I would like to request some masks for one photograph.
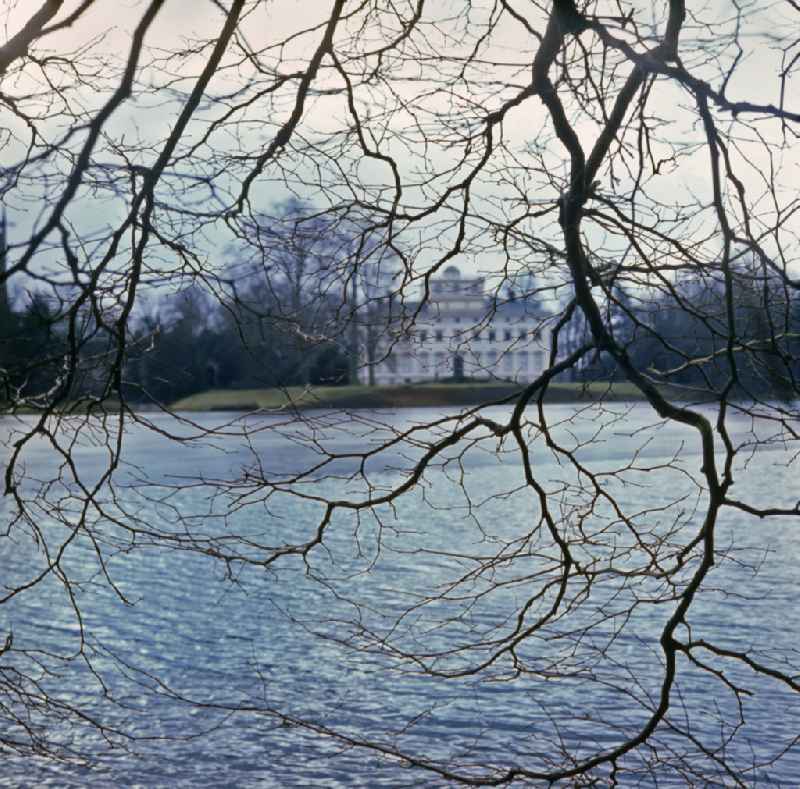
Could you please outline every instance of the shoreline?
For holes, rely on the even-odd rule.
[[[210,390],[183,398],[170,405],[170,410],[188,412],[218,411],[245,412],[266,410],[351,409],[400,409],[422,407],[450,407],[486,405],[500,401],[513,403],[525,388],[514,384],[484,383],[466,383],[462,384],[413,384],[393,386],[292,387],[285,389]],[[593,382],[589,383],[550,383],[545,398],[546,403],[588,403],[601,401],[612,402],[644,402],[646,398],[629,382]],[[672,399],[689,400],[709,400],[696,392],[665,386],[662,391]]]

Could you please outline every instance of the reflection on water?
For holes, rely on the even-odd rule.
[[[242,463],[265,474],[293,474],[315,457],[308,428],[255,431],[245,446],[234,432],[180,446],[149,430],[130,429],[117,506],[176,538],[174,550],[154,549],[143,534],[136,546],[108,527],[107,568],[119,595],[99,575],[96,544],[76,537],[64,558],[81,612],[93,665],[118,705],[103,703],[98,679],[78,660],[43,682],[48,689],[142,738],[105,752],[95,735],[63,731],[72,748],[98,756],[91,769],[7,757],[0,783],[66,786],[393,786],[436,782],[402,765],[319,737],[259,712],[275,708],[357,736],[369,735],[467,770],[474,764],[539,764],[563,745],[579,757],[613,745],[639,729],[655,703],[663,674],[657,635],[673,608],[643,604],[665,591],[657,577],[626,585],[610,578],[574,601],[577,610],[519,645],[517,657],[531,672],[514,678],[505,659],[481,673],[442,682],[386,655],[382,647],[428,653],[436,670],[453,672],[481,661],[482,650],[451,650],[506,634],[556,552],[544,536],[530,536],[512,560],[496,562],[490,579],[469,575],[478,560],[531,533],[538,511],[511,446],[492,438],[428,471],[420,488],[370,515],[337,514],[322,549],[266,567],[227,567],[208,555],[180,550],[181,517],[196,516],[193,527],[218,540],[229,530],[274,545],[310,538],[321,515],[320,505],[279,495],[265,504],[251,494],[227,521],[219,517],[231,500],[212,496],[207,485],[161,493],[140,480],[182,482],[188,472],[207,480],[224,478]],[[692,432],[660,427],[646,408],[617,406],[610,414],[589,410],[576,422],[567,406],[549,409],[554,438],[572,451],[642,528],[643,541],[676,540],[693,529],[705,494],[696,481],[699,459]],[[793,651],[797,626],[796,521],[763,522],[726,511],[717,534],[721,560],[691,613],[691,635],[736,651],[759,650],[769,659]],[[736,710],[737,700],[723,682],[744,683],[755,694],[741,697],[745,727],[725,752],[740,769],[768,760],[800,729],[800,706],[791,693],[725,664],[725,681],[680,660],[674,728],[691,727],[699,745],[716,746],[732,733],[719,721]],[[2,607],[2,630],[13,630],[15,647],[60,654],[79,648],[80,630],[62,583],[52,576]],[[382,440],[394,431],[431,418],[433,412],[422,409],[344,423],[339,416],[314,425],[314,440],[345,455]],[[777,503],[798,499],[790,453],[776,443],[737,474],[737,498],[746,499],[768,492]],[[582,547],[579,560],[597,568],[613,554],[616,567],[635,566],[641,557],[625,550],[626,533],[601,499],[582,528],[604,528]],[[578,513],[586,506],[578,479],[531,431],[531,458],[537,475],[562,511]],[[6,587],[22,580],[42,557],[40,546],[14,534],[0,541],[0,567]],[[370,460],[368,480],[378,494],[396,484],[423,449],[407,443]],[[315,476],[313,495],[363,496],[364,482],[347,478],[356,462],[343,456]],[[106,457],[101,442],[78,447],[74,457],[86,479],[99,475]],[[790,753],[773,769],[747,778],[791,782],[800,772],[799,755]],[[25,458],[40,480],[53,474],[53,452],[42,439]],[[667,729],[656,738],[662,752],[693,747]],[[646,775],[659,774],[654,751],[631,759]],[[555,586],[530,605],[532,620],[554,603]],[[687,778],[666,772],[659,776],[665,785],[685,785]],[[620,479],[601,474],[628,465],[634,449],[636,462]],[[736,440],[746,440],[754,426],[741,419]],[[41,532],[60,528],[42,511]],[[210,415],[197,418],[206,427],[222,418]],[[189,438],[197,429],[168,425]],[[447,593],[454,578],[462,579],[456,593]],[[578,628],[593,622],[590,638]]]

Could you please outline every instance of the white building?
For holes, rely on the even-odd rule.
[[[527,382],[536,378],[548,364],[550,343],[549,314],[536,303],[511,292],[503,299],[485,294],[483,277],[465,278],[455,266],[449,266],[440,277],[431,279],[429,296],[425,303],[406,303],[401,310],[392,304],[386,308],[388,328],[382,332],[373,353],[374,383],[381,385],[455,379],[470,379]],[[359,370],[359,380],[364,384],[370,380],[368,363]],[[404,324],[412,327],[404,331]]]

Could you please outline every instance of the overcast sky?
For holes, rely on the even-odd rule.
[[[707,151],[702,148],[703,132],[685,91],[662,79],[653,90],[663,125],[660,133],[678,144],[699,146],[692,158],[673,168],[668,165],[648,187],[652,196],[666,203],[696,200],[707,204],[710,198]],[[743,42],[754,47],[745,54],[727,90],[730,98],[776,103],[782,51],[771,33],[798,21],[786,3],[762,4],[745,4],[752,12]],[[254,49],[288,38],[281,70],[300,69],[320,37],[319,31],[292,39],[291,34],[324,20],[332,4],[327,1],[276,0],[257,4],[242,29]],[[57,53],[78,49],[97,36],[106,36],[93,50],[116,59],[126,55],[131,35],[146,4],[144,0],[115,3],[99,1],[74,27],[48,37],[42,45]],[[151,55],[174,50],[217,35],[223,20],[214,2],[167,0],[147,40]],[[483,57],[496,61],[496,94],[475,96],[486,110],[495,109],[524,85],[527,73],[518,66],[530,62],[537,42],[511,18],[493,34],[492,44]],[[733,151],[739,176],[751,194],[763,193],[762,177],[771,167],[778,170],[779,200],[794,200],[798,173],[797,148],[771,161],[766,147],[755,142],[755,132],[738,125],[735,138],[740,151]],[[162,91],[130,101],[117,111],[107,130],[121,139],[151,141],[163,137],[173,125],[179,104]],[[511,149],[521,150],[552,132],[541,102],[533,98],[508,114],[502,132]],[[688,53],[694,42],[710,43],[732,29],[730,2],[717,0],[714,14],[704,5],[689,3],[690,15],[682,40]],[[299,134],[319,136],[348,124],[346,106],[341,95],[310,101]],[[127,205],[105,194],[82,201],[69,217],[91,235],[107,223],[118,221]],[[380,143],[397,158],[407,181],[404,198],[421,203],[426,189],[414,187],[421,161],[421,146],[399,139]],[[438,0],[429,4],[430,14],[453,18],[440,26],[441,40],[427,42],[445,54],[456,53],[446,33],[456,33],[464,17],[462,0]],[[273,106],[262,127],[248,125],[244,141],[256,151],[268,144],[275,129],[292,107],[285,102],[282,119]],[[35,200],[26,201],[19,191],[7,199],[18,240],[38,214]],[[499,177],[476,184],[474,198],[490,213],[513,189]],[[503,261],[485,241],[474,256],[459,256],[453,261],[467,271],[496,268]],[[460,156],[460,149],[434,145],[425,152],[425,166],[441,173]],[[31,11],[32,3],[3,0],[2,8],[7,34],[13,34]],[[392,182],[387,165],[372,160],[361,162],[356,176],[365,183]],[[209,247],[210,254],[224,255],[230,241],[220,223],[194,240]],[[556,182],[568,173],[559,142],[551,141],[544,156]],[[109,95],[101,75],[94,84],[88,85],[79,100],[89,109],[98,107]],[[274,178],[258,184],[254,195],[265,205],[288,194]],[[421,257],[432,263],[451,240],[453,230],[444,233],[431,224],[430,253]],[[172,86],[188,91],[204,59],[188,57],[181,66],[184,80],[177,79]],[[686,66],[718,85],[719,63],[687,58]],[[558,195],[554,185],[541,181],[527,195],[532,202],[553,203]],[[636,18],[643,24],[652,19],[658,28],[662,20],[653,12],[667,3],[636,2]],[[599,128],[586,119],[575,127],[586,149],[590,148]],[[781,128],[774,120],[755,123],[756,132],[779,143]],[[211,84],[210,95],[220,95],[237,87],[228,71]],[[421,90],[422,82],[397,82],[400,97]],[[776,210],[766,195],[757,206],[767,220]],[[317,176],[307,159],[297,175],[310,180]],[[481,22],[481,3],[474,3],[470,25]],[[163,73],[151,70],[144,75],[152,82],[165,79]],[[335,86],[336,79],[320,77],[317,87]],[[601,181],[599,190],[614,193],[616,185]],[[335,163],[319,161],[324,178]],[[533,4],[515,0],[517,9],[528,11]],[[408,123],[408,117],[398,112],[392,122]],[[63,16],[79,4],[74,0],[65,4]],[[369,100],[364,91],[362,110],[367,117]],[[695,25],[695,14],[713,25]],[[144,151],[142,162],[152,161],[154,154]],[[312,187],[307,187],[308,197],[319,200]],[[730,48],[723,58],[732,58],[737,50]],[[617,4],[607,3],[606,13],[612,13]],[[55,137],[57,124],[45,126]],[[20,151],[7,146],[4,156]],[[487,75],[485,86],[490,86],[492,74]],[[209,118],[217,109],[205,110]],[[214,144],[225,144],[220,135]],[[451,109],[441,103],[441,112]],[[199,124],[191,134],[200,134]],[[445,102],[443,93],[435,101]],[[549,236],[554,229],[551,216]]]

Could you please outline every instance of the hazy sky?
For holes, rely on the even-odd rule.
[[[659,81],[653,89],[663,136],[680,145],[698,148],[679,168],[665,164],[661,175],[647,186],[651,195],[664,202],[710,201],[707,151],[703,147],[703,130],[690,106],[690,95],[666,81]],[[780,43],[770,33],[797,21],[785,3],[764,4],[743,4],[753,12],[743,42],[754,47],[746,53],[727,90],[731,99],[778,102],[776,74],[781,65]],[[102,33],[105,37],[92,50],[118,59],[126,55],[131,33],[146,6],[145,0],[116,3],[100,0],[74,27],[47,37],[41,45],[59,53],[82,47]],[[770,121],[754,124],[755,132],[738,125],[734,139],[739,150],[732,149],[740,179],[753,194],[763,193],[762,174],[775,167],[782,190],[778,200],[794,200],[798,165],[797,149],[770,162],[768,147],[756,143],[756,132],[780,142],[780,124]],[[148,39],[149,57],[191,46],[194,38],[215,37],[223,21],[219,9],[213,2],[167,0]],[[497,73],[496,93],[476,97],[485,110],[494,109],[524,85],[527,71],[514,65],[529,63],[537,42],[511,18],[493,34],[492,45],[483,55],[496,63],[487,67],[486,86],[490,86],[493,68]],[[327,1],[276,0],[257,4],[243,26],[245,36],[255,50],[323,20],[333,3]],[[140,139],[144,145],[168,134],[179,106],[165,90],[128,102],[116,112],[107,130],[127,143]],[[404,197],[414,203],[436,189],[415,187],[421,165],[440,173],[459,159],[461,150],[437,144],[424,151],[411,137],[406,143],[402,136],[390,142],[383,138],[380,145],[395,155],[407,181]],[[688,3],[690,15],[682,38],[687,53],[694,43],[711,43],[732,30],[731,3],[719,0],[713,4]],[[508,114],[502,130],[510,149],[523,150],[529,142],[539,143],[552,132],[541,102],[533,98]],[[343,128],[349,121],[342,95],[310,101],[298,134],[307,137]],[[431,14],[451,18],[440,26],[441,42],[429,30],[427,44],[445,55],[457,52],[445,33],[457,33],[464,18],[464,0],[439,0],[427,4]],[[118,219],[126,204],[101,193],[70,214],[73,220],[87,228]],[[249,123],[239,139],[256,152],[265,149],[277,125],[287,117],[292,103],[286,100],[280,108],[266,106],[264,124]],[[281,71],[301,70],[320,35],[316,32],[291,40],[284,49]],[[486,212],[514,189],[499,170],[496,179],[476,184],[474,198],[485,200]],[[14,34],[31,10],[32,3],[3,0],[1,7],[8,34]],[[371,160],[360,162],[353,176],[365,183],[392,182],[387,165]],[[557,141],[547,142],[544,160],[556,182],[566,175],[565,157]],[[99,106],[109,95],[102,68],[95,84],[88,84],[79,99],[89,109]],[[18,236],[37,213],[34,200],[26,206],[12,195],[9,201]],[[187,57],[172,87],[189,90],[204,59]],[[554,202],[559,192],[538,175],[526,196],[533,202]],[[468,106],[470,97],[440,93],[426,104],[429,112],[450,112],[459,101]],[[479,255],[454,260],[463,267],[500,265],[487,239]],[[689,56],[685,65],[718,85],[719,61],[702,62]],[[288,193],[275,180],[263,181],[254,194],[265,204]],[[223,253],[228,242],[220,226],[193,240]],[[584,120],[575,126],[585,148],[589,149],[599,130],[594,122]],[[211,84],[210,94],[219,95],[240,86],[227,71]],[[665,3],[638,2],[636,17],[644,25]],[[425,87],[424,79],[401,81],[395,84],[399,97],[409,96]],[[431,261],[453,236],[451,231],[430,238]],[[767,222],[776,209],[766,194],[758,205]],[[295,175],[308,179],[315,177],[311,161],[304,159]],[[163,70],[150,70],[144,77],[154,82],[164,80]],[[216,136],[215,144],[236,146],[235,137]],[[474,3],[470,25],[481,19],[481,3]],[[369,92],[362,91],[362,113],[369,115]],[[603,181],[598,188],[612,194],[619,186]],[[408,115],[398,111],[391,123],[408,123]],[[338,163],[320,160],[323,176]],[[722,54],[722,66],[737,52],[733,46]],[[152,162],[156,152],[141,151],[141,162]],[[514,7],[527,11],[532,4],[516,0]],[[323,87],[337,84],[323,76],[316,85]],[[65,4],[64,15],[79,4],[77,0]],[[380,120],[370,126],[375,134],[381,135]],[[210,107],[199,113],[209,118],[217,108]],[[695,24],[698,17],[715,24],[707,26]],[[198,136],[203,123],[197,123],[191,135]],[[45,127],[55,136],[57,123]],[[613,12],[617,3],[608,3],[606,12]],[[723,130],[729,116],[720,115]],[[306,193],[318,199],[310,186]],[[31,72],[34,83],[41,78]]]

